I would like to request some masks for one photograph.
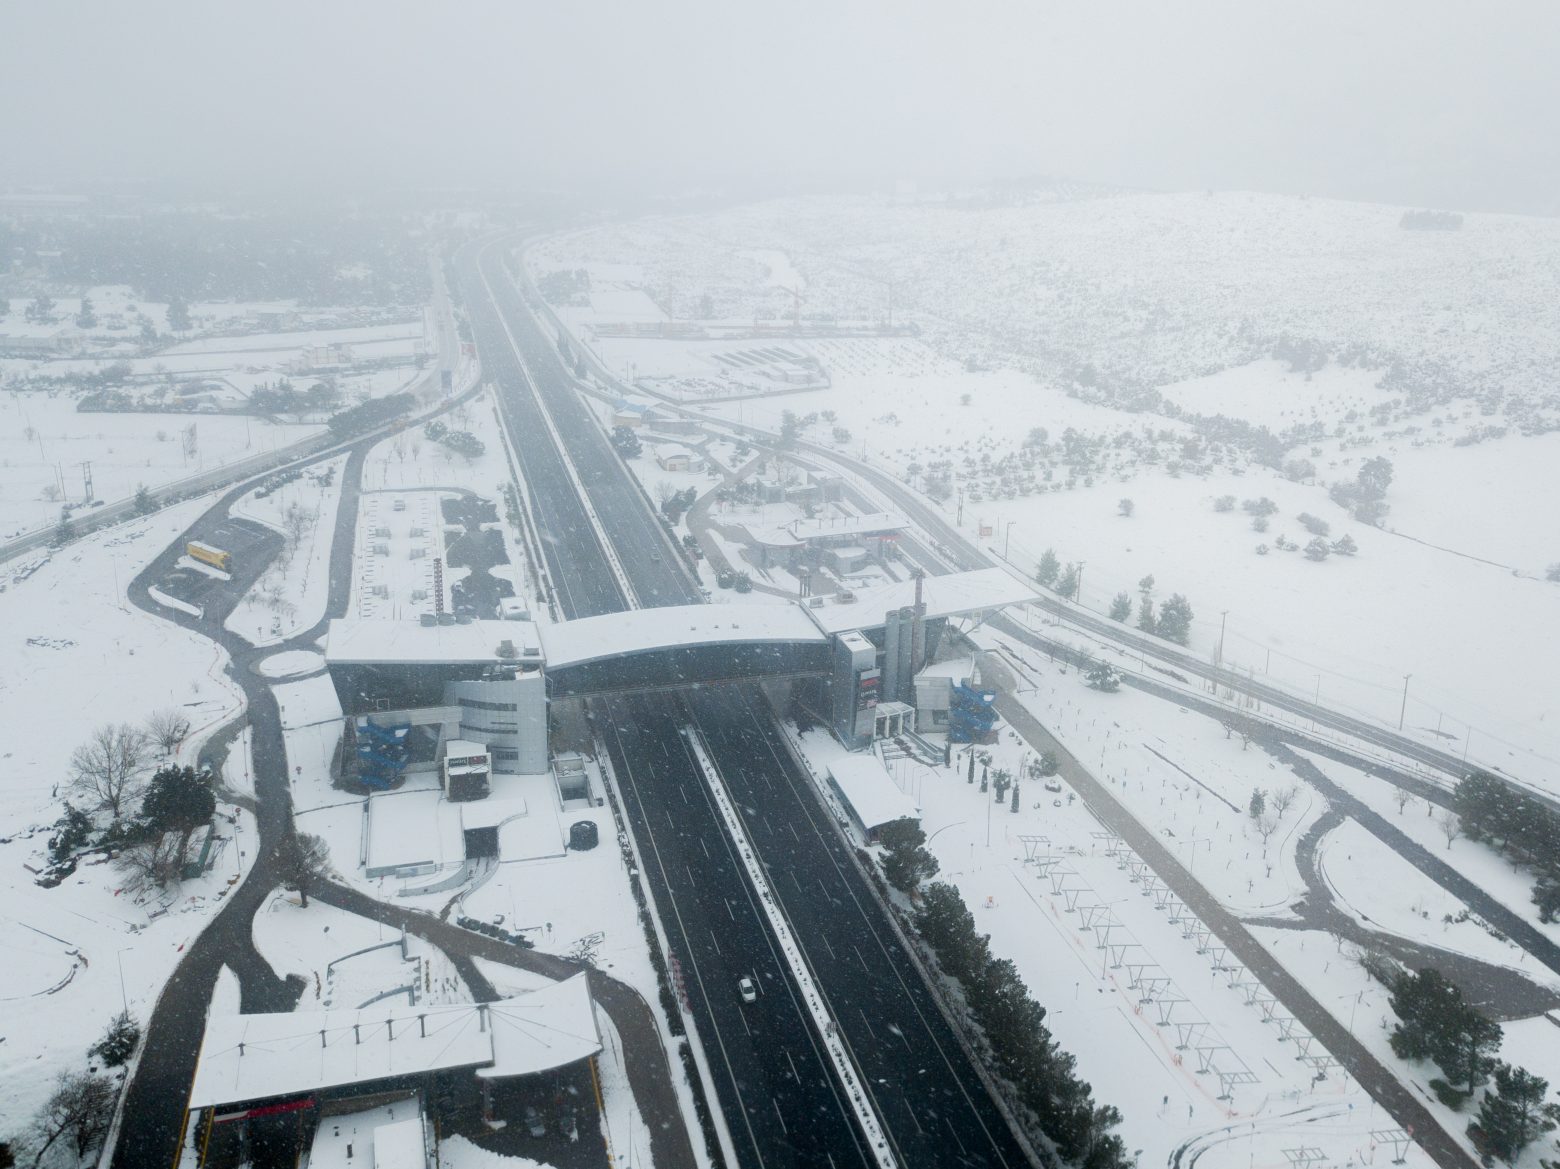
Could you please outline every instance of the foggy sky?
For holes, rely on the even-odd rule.
[[[1248,188],[1457,208],[1559,213],[1560,5],[1534,0],[1506,3],[1245,0],[1225,3],[1026,2],[826,3],[817,0],[497,3],[28,3],[0,0],[0,186],[135,179],[330,190],[507,184],[647,192],[717,184],[783,189],[832,182],[882,185],[902,177],[936,183],[1041,174],[1159,189]]]

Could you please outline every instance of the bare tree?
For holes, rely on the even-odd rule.
[[[106,1134],[115,1107],[117,1088],[110,1079],[87,1072],[62,1073],[57,1077],[55,1089],[33,1122],[32,1135],[39,1143],[33,1162],[34,1169],[39,1165],[50,1148],[63,1137],[73,1149],[78,1162],[101,1141]]]
[[[1256,827],[1263,841],[1265,855],[1268,842],[1270,838],[1276,831],[1280,821],[1276,816],[1269,814],[1263,814],[1256,818]]]
[[[1291,782],[1283,787],[1275,789],[1269,796],[1269,800],[1276,812],[1279,819],[1283,818],[1289,807],[1293,805],[1299,794],[1299,787],[1297,783]]]
[[[188,836],[178,831],[167,831],[148,839],[123,848],[114,860],[114,867],[126,876],[126,886],[135,894],[163,889],[180,879],[184,865],[188,858]]]
[[[288,542],[293,548],[297,548],[314,523],[317,513],[307,510],[295,501],[289,505],[285,513],[283,522]]]
[[[191,729],[190,719],[182,712],[174,708],[164,708],[153,712],[147,718],[145,724],[146,733],[150,739],[160,746],[165,754],[171,754],[183,741],[188,735]]]
[[[71,789],[90,802],[94,808],[107,808],[116,822],[121,818],[126,805],[136,792],[139,779],[147,763],[148,742],[142,731],[128,724],[105,724],[94,731],[87,741],[76,749],[70,760]]]
[[[308,903],[308,892],[329,875],[329,848],[320,837],[304,833],[295,833],[283,839],[277,850],[278,877],[284,887],[297,890],[305,907]]]
[[[1401,815],[1414,797],[1407,789],[1399,787],[1396,791],[1393,798]]]
[[[1447,808],[1438,819],[1439,826],[1446,839],[1448,851],[1452,844],[1461,834],[1461,821],[1459,815]]]

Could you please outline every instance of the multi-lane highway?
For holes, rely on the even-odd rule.
[[[736,803],[780,909],[789,919],[889,1138],[891,1156],[901,1165],[1025,1166],[1031,1159],[1006,1122],[958,1037],[930,995],[806,775],[795,764],[764,700],[752,688],[736,688],[598,701],[594,710],[672,946],[684,970],[690,1005],[716,1082],[713,1086],[739,1160],[754,1165],[873,1164],[873,1160],[782,962],[755,896],[679,730],[697,726]],[[498,386],[560,602],[567,616],[697,601],[697,588],[645,497],[586,410],[550,339],[537,327],[504,268],[499,246],[464,249],[455,262],[484,369]],[[736,982],[752,976],[761,990],[756,1003],[742,1004]]]

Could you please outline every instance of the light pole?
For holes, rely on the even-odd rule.
[[[1404,674],[1404,687],[1400,712],[1399,731],[1403,731],[1406,714],[1406,704],[1408,693],[1408,684],[1411,674]]]
[[[1218,645],[1218,663],[1222,665],[1224,658],[1225,635],[1228,610],[1223,610],[1221,613],[1221,630]]]
[[[1017,522],[1014,520],[1009,520],[1005,522],[1004,535],[1004,548],[1003,559],[1008,560],[1009,544],[1011,532],[1011,527]]]
[[[1082,587],[1083,573],[1086,566],[1086,562],[1080,561],[1078,564],[1078,571],[1074,599],[1076,603],[1082,606]]]
[[[128,1016],[128,1001],[123,972],[122,961],[123,948],[116,953],[122,997],[122,1005],[124,1014]]]
[[[1181,843],[1190,849],[1189,875],[1195,876],[1195,859],[1197,852],[1197,846],[1204,845],[1211,847],[1211,839],[1207,838],[1191,838]]]

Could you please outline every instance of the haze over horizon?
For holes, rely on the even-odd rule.
[[[385,187],[547,186],[617,197],[709,186],[763,192],[912,178],[939,184],[1038,174],[1152,189],[1239,188],[1474,210],[1560,214],[1560,150],[1550,122],[1560,96],[1551,50],[1560,42],[1560,8],[1525,0],[1475,7],[1444,2],[1270,6],[1222,1],[1179,7],[1115,1],[1079,9],[996,2],[963,10],[869,2],[839,10],[816,0],[756,12],[699,0],[657,5],[517,7],[482,2],[435,10],[404,3],[272,4],[242,9],[159,0],[116,6],[12,5],[0,58],[12,115],[0,128],[7,187],[145,180],[203,189],[250,187],[356,192]]]

